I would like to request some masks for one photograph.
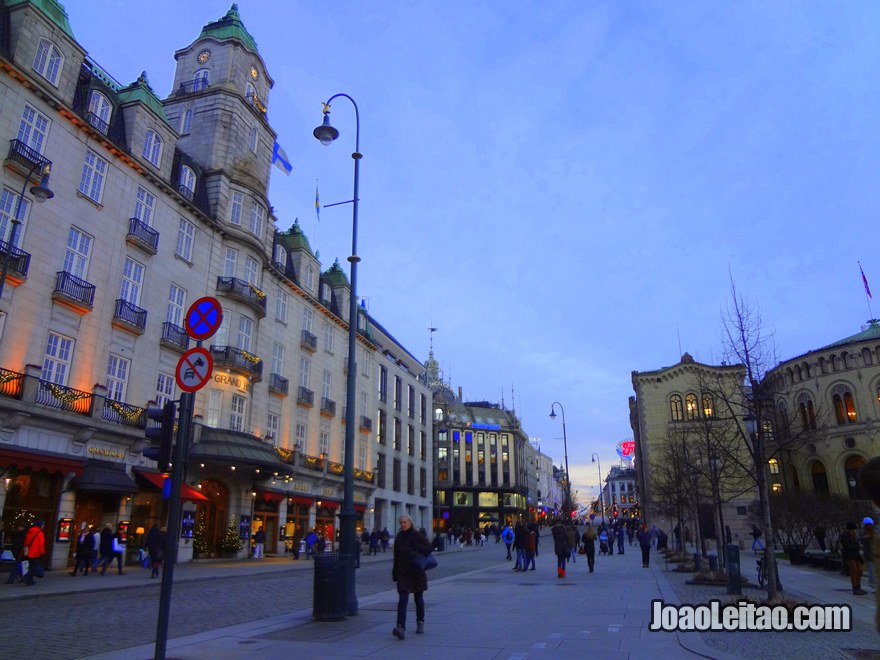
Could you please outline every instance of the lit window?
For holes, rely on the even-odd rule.
[[[779,474],[779,465],[777,459],[773,458],[768,460],[769,469],[771,474]]]
[[[771,487],[772,491],[772,492],[777,493],[782,491],[782,484],[778,483],[773,483]]]
[[[697,398],[695,394],[691,393],[686,396],[685,400],[687,419],[689,420],[693,420],[697,419],[698,411]]]
[[[714,400],[711,394],[703,394],[703,412],[705,418],[710,419],[714,417]]]

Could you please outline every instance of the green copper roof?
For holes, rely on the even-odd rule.
[[[865,341],[875,341],[880,339],[880,320],[874,319],[868,320],[868,326],[862,331],[856,334],[823,347],[817,350],[823,350],[831,348],[853,344]]]
[[[144,71],[135,82],[119,90],[118,95],[120,103],[124,104],[132,102],[141,102],[152,110],[159,118],[168,123],[164,108],[160,100],[148,83],[146,72]]]
[[[239,15],[237,3],[233,3],[230,9],[225,16],[204,26],[199,38],[208,37],[212,37],[219,40],[232,39],[236,39],[255,52],[257,51],[257,46],[255,41],[244,26]]]
[[[338,286],[348,286],[349,284],[348,279],[341,267],[340,267],[338,259],[334,261],[334,264],[322,275],[331,287]]]
[[[310,254],[312,254],[311,248],[307,238],[298,224],[298,219],[296,219],[293,225],[288,232],[282,232],[280,235],[285,244],[289,250],[302,249],[306,250]]]
[[[64,7],[56,0],[6,0],[7,9],[19,5],[29,3],[38,9],[43,13],[72,39],[75,39]]]

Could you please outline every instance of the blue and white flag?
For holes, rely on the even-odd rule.
[[[276,140],[274,144],[272,162],[272,164],[282,170],[288,177],[292,171],[292,166],[286,153]]]

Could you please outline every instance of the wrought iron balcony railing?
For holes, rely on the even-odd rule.
[[[315,352],[317,349],[318,341],[316,336],[310,332],[306,330],[302,330],[301,335],[301,347],[311,352]]]
[[[335,416],[336,412],[336,402],[326,397],[322,397],[321,402],[321,408],[320,412],[324,415],[330,417]]]
[[[70,304],[74,307],[82,311],[92,311],[96,286],[80,279],[66,271],[59,271],[56,275],[56,284],[53,293],[53,298]]]
[[[35,403],[87,416],[91,414],[91,409],[94,395],[91,393],[60,385],[40,379]]]
[[[186,186],[182,184],[178,186],[178,193],[190,201],[194,200],[195,194],[193,190]]]
[[[98,116],[96,113],[90,112],[85,112],[85,118],[88,123],[102,134],[107,135],[109,131],[109,124]]]
[[[129,220],[129,229],[127,239],[129,242],[140,247],[147,252],[151,254],[156,254],[158,250],[159,232],[154,229],[145,223],[134,217]]]
[[[249,304],[259,315],[261,319],[265,317],[267,304],[266,295],[262,290],[244,280],[233,277],[226,277],[220,276],[217,280],[217,292]]]
[[[44,157],[37,151],[18,139],[14,139],[10,141],[10,149],[7,158],[10,161],[17,163],[29,171],[32,169],[36,170],[43,169],[47,166],[51,167],[52,162]]]
[[[7,276],[18,276],[18,279],[22,280],[27,277],[31,255],[11,245],[6,241],[0,241],[0,259],[5,257],[7,261]]]
[[[297,393],[297,403],[305,406],[312,407],[314,404],[314,392],[306,387],[300,386]]]
[[[279,394],[287,395],[289,390],[289,380],[274,372],[270,374],[269,387],[270,392],[273,392]]]
[[[16,399],[21,399],[23,388],[24,374],[1,368],[0,369],[0,396]]]
[[[116,401],[109,399],[105,399],[102,414],[102,419],[125,426],[142,429],[146,428],[146,409],[122,402]]]
[[[184,328],[182,328],[173,323],[165,321],[162,326],[162,334],[160,340],[161,343],[177,350],[187,350],[189,346],[189,337]]]
[[[216,367],[224,367],[238,371],[252,377],[255,382],[261,381],[262,377],[263,363],[262,359],[242,349],[231,346],[217,346],[211,345],[210,351]]]
[[[147,317],[147,311],[124,299],[117,299],[115,303],[114,321],[117,326],[122,325],[130,329],[138,331],[141,335],[145,329]]]
[[[371,418],[364,416],[360,416],[360,428],[368,431],[372,431],[373,426]]]
[[[182,82],[180,84],[175,92],[175,95],[179,95],[202,91],[207,89],[211,86],[208,81],[199,77],[198,79]]]

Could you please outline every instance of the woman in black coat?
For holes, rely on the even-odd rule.
[[[416,632],[421,635],[424,631],[424,617],[425,611],[423,592],[428,589],[426,572],[414,564],[413,558],[416,554],[429,555],[433,547],[425,535],[414,529],[412,519],[404,514],[399,517],[400,530],[394,539],[392,579],[396,582],[399,596],[397,615],[397,624],[392,633],[401,640],[405,638],[406,615],[409,593],[413,594],[416,610],[417,628]]]

